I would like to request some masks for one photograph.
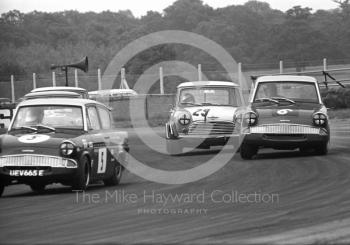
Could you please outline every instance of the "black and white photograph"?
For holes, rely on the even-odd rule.
[[[0,0],[0,244],[108,244],[113,245],[142,244],[194,244],[198,245],[225,244],[310,244],[315,245],[350,244],[350,0],[99,0]]]

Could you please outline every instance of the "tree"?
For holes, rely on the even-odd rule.
[[[173,29],[192,30],[202,21],[206,21],[210,19],[213,13],[213,9],[207,5],[203,5],[203,2],[200,0],[190,0],[192,1],[184,0],[178,0],[164,10],[164,18],[166,21],[169,28]]]

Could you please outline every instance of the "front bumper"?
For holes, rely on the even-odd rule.
[[[329,129],[325,128],[319,128],[306,125],[286,124],[276,124],[272,125],[262,125],[243,129],[243,142],[252,145],[265,147],[279,149],[289,149],[301,147],[311,147],[326,143],[329,141]]]
[[[229,140],[233,140],[233,145],[234,143],[239,141],[239,135],[237,134],[223,135],[191,135],[179,134],[178,139],[180,144],[180,141],[183,146],[193,146],[195,145],[199,147],[200,147],[221,146],[226,145]]]
[[[28,184],[38,182],[49,184],[52,183],[64,183],[71,182],[76,174],[78,165],[76,160],[55,156],[31,154],[19,154],[17,155],[8,155],[0,157],[0,180],[6,185],[22,183]]]

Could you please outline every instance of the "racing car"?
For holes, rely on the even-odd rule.
[[[124,167],[127,162],[126,154],[129,150],[127,132],[114,130],[113,121],[110,109],[101,103],[92,100],[75,98],[34,98],[20,103],[17,107],[6,134],[0,136],[0,197],[6,186],[14,184],[28,184],[34,192],[42,192],[48,184],[56,183],[71,186],[73,190],[85,190],[90,183],[101,181],[106,185],[118,185],[121,179]]]
[[[195,81],[181,83],[177,88],[176,102],[175,106],[171,111],[170,118],[165,127],[166,137],[166,144],[167,152],[171,155],[175,155],[183,153],[184,147],[204,149],[208,149],[212,146],[221,146],[226,144],[230,137],[235,137],[233,120],[236,109],[242,104],[238,85],[232,82],[224,81]]]
[[[262,76],[257,78],[254,84],[248,106],[237,110],[235,118],[236,129],[240,130],[242,141],[240,148],[240,154],[243,159],[250,159],[257,154],[260,148],[271,148],[281,150],[288,150],[299,149],[303,152],[307,152],[313,150],[316,154],[323,155],[327,154],[330,137],[329,119],[327,113],[327,109],[322,101],[318,82],[314,77],[306,76],[284,75],[275,75],[273,76]]]

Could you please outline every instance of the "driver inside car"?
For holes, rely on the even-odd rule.
[[[42,123],[43,115],[44,117],[43,112],[41,108],[30,108],[27,113],[25,119],[25,125],[30,126],[37,125]]]
[[[193,95],[190,93],[185,93],[182,98],[181,103],[192,104],[196,103],[195,102],[195,99]]]

